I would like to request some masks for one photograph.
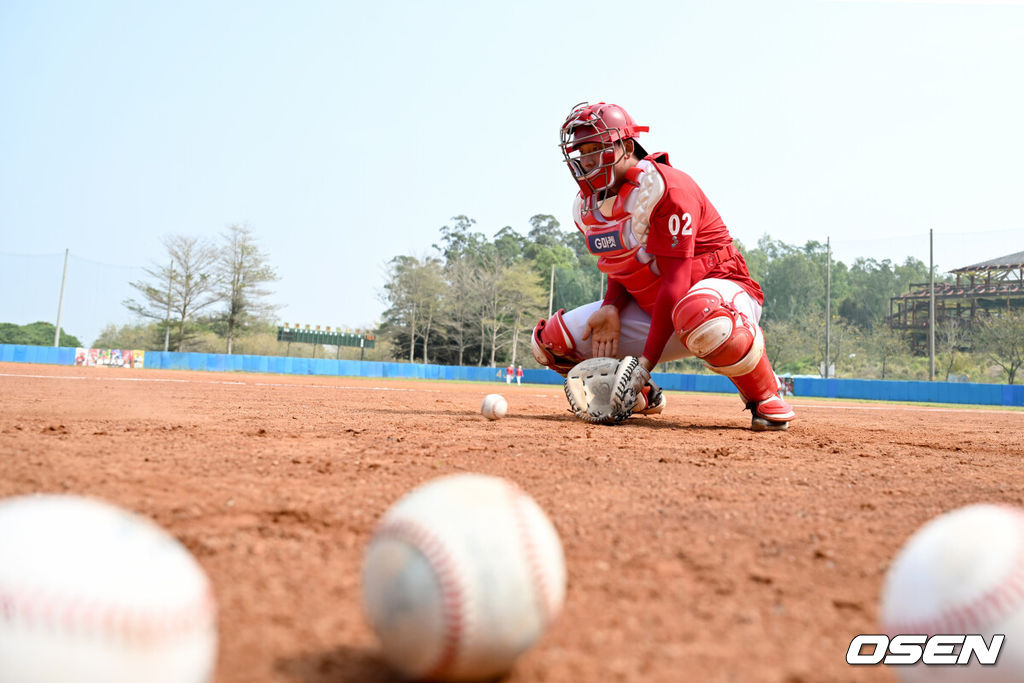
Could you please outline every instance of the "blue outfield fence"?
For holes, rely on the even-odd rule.
[[[501,368],[283,357],[146,351],[144,368],[207,371],[230,371],[260,373],[475,381],[505,384],[505,370]],[[794,393],[797,398],[806,396],[832,398],[1013,406],[1024,406],[1024,385],[849,379],[794,378]],[[63,365],[75,365],[75,348],[66,348],[0,344],[0,361]],[[736,390],[727,378],[715,375],[671,374],[654,372],[653,377],[665,390],[731,393]],[[524,369],[524,381],[528,383],[560,385],[563,379],[552,371],[544,369]]]
[[[63,365],[74,365],[76,349],[65,347],[52,347],[17,345],[0,344],[0,361]]]

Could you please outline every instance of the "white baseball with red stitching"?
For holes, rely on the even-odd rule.
[[[204,572],[184,546],[151,521],[103,502],[75,496],[52,495],[11,498],[0,502],[0,681],[26,683],[199,683],[213,679],[217,647],[216,616],[211,586]]]
[[[506,399],[502,396],[498,394],[489,394],[485,396],[481,405],[481,414],[489,420],[497,420],[503,418],[507,413],[508,405]]]
[[[888,570],[881,600],[881,620],[884,631],[891,637],[900,634],[982,634],[989,643],[993,634],[1005,634],[1005,640],[995,667],[980,667],[974,659],[969,667],[900,667],[899,673],[903,681],[932,681],[945,680],[968,681],[1024,681],[1024,518],[1024,510],[1005,505],[975,504],[949,512],[927,522],[908,539]]]
[[[561,543],[553,525],[535,501],[513,483],[500,478],[476,474],[458,474],[431,481],[401,498],[382,518],[366,552],[363,573],[363,600],[368,620],[381,641],[384,657],[406,676],[439,680],[474,680],[509,671],[516,659],[536,642],[561,610],[565,595],[566,573]]]

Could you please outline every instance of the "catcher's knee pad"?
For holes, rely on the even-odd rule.
[[[554,370],[564,377],[571,369],[585,358],[578,350],[576,342],[563,319],[564,309],[561,309],[548,320],[541,319],[535,327],[531,340],[531,348],[534,356],[538,363]]]
[[[706,287],[691,291],[677,303],[672,313],[673,325],[684,346],[714,372],[729,377],[740,393],[745,403],[752,404],[754,412],[759,413],[758,406],[777,395],[778,382],[765,352],[763,334],[759,326],[723,299],[717,291]],[[765,415],[777,420],[791,419],[791,410],[787,407],[772,411],[766,403]]]
[[[764,354],[763,336],[759,327],[731,305],[723,300],[717,291],[707,288],[693,289],[677,303],[672,312],[672,320],[674,328],[684,346],[697,357],[704,361],[705,365],[717,373],[731,377],[743,376],[754,369]]]

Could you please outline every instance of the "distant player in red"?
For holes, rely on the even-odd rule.
[[[510,364],[506,369],[506,383],[510,385],[515,374],[515,369],[514,365]]]
[[[522,379],[524,375],[524,371],[522,365],[519,365],[516,370],[516,381],[517,385],[521,384]]]
[[[564,375],[575,365],[586,358],[636,356],[648,371],[658,363],[696,355],[712,370],[730,378],[752,416],[752,430],[785,430],[795,414],[778,393],[778,381],[765,354],[763,334],[758,324],[764,297],[760,286],[752,278],[721,217],[691,177],[671,166],[666,153],[648,154],[635,138],[647,130],[616,104],[582,104],[575,106],[561,127],[561,146],[564,158],[579,188],[573,211],[574,220],[609,284],[604,299],[540,321],[533,332],[532,349],[538,362]],[[649,383],[634,413],[659,414],[666,404],[662,392]]]

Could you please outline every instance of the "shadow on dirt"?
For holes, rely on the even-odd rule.
[[[288,680],[298,683],[405,683],[406,679],[402,678],[384,663],[373,650],[362,649],[346,646],[340,646],[335,648],[294,657],[280,658],[275,662],[275,669]]]
[[[749,424],[718,424],[712,425],[684,424],[663,418],[654,418],[648,419],[641,416],[635,416],[624,422],[617,425],[586,425],[583,421],[577,419],[569,410],[555,413],[537,415],[515,414],[506,415],[500,422],[528,422],[539,421],[565,423],[575,423],[596,428],[619,428],[624,426],[657,430],[671,430],[676,429],[716,431],[749,431]],[[472,411],[452,410],[436,410],[380,408],[365,408],[365,412],[375,412],[391,415],[407,415],[411,417],[434,416],[440,417],[445,416],[479,419],[481,425],[490,422]],[[741,419],[749,423],[749,416]]]
[[[444,416],[479,419],[483,423],[489,421],[480,414],[479,410],[441,409],[428,410],[417,408],[378,408],[368,407],[363,409],[366,412],[380,413],[390,415],[408,415],[413,417],[428,416],[435,416],[440,417]],[[575,419],[568,410],[563,413],[537,415],[511,414],[506,415],[502,420],[534,420],[539,419],[561,421]]]
[[[346,646],[340,646],[335,648],[295,657],[277,659],[275,667],[277,671],[291,681],[298,683],[408,683],[409,679],[403,677],[387,666],[374,650],[362,649]],[[484,683],[498,683],[507,680],[507,676],[499,676]]]

